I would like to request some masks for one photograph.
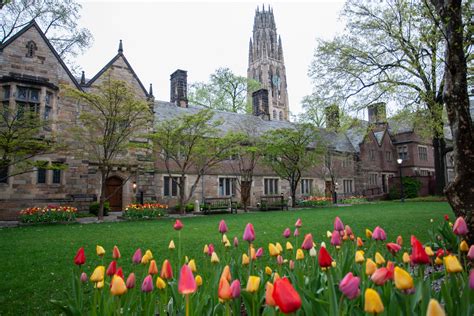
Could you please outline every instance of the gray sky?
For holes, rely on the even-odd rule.
[[[78,58],[77,62],[86,73],[86,77],[91,78],[116,54],[119,40],[123,39],[124,53],[146,88],[152,83],[156,100],[169,100],[169,75],[178,68],[188,70],[188,83],[199,81],[207,81],[210,75],[219,67],[228,67],[236,74],[246,76],[248,64],[248,45],[252,32],[255,9],[262,6],[262,2],[249,1],[239,2],[200,2],[196,1],[176,2],[150,1],[93,1],[83,0],[81,26],[86,27],[92,32],[95,40],[93,46],[83,55]],[[311,93],[311,82],[307,75],[308,67],[311,61],[317,38],[331,38],[344,27],[338,16],[344,1],[314,1],[302,2],[265,2],[265,7],[272,6],[277,27],[277,32],[281,35],[287,75],[290,110],[293,114],[301,112],[300,102],[303,96]]]

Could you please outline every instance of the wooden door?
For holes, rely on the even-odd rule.
[[[105,196],[108,201],[109,201],[111,211],[122,211],[122,180],[118,177],[113,176],[115,177],[111,177],[106,180],[106,185]]]
[[[333,192],[333,188],[332,183],[331,181],[325,181],[325,196],[328,197],[332,197]]]

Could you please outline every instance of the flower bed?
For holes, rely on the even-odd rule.
[[[349,197],[342,198],[340,201],[340,203],[347,204],[363,204],[368,202],[366,198],[362,196],[347,196]]]
[[[317,207],[328,206],[332,204],[332,199],[331,197],[313,196],[310,196],[306,197],[302,200],[298,201],[298,206],[303,207]]]
[[[462,315],[472,315],[474,311],[474,270],[469,270],[474,259],[474,245],[469,246],[463,239],[468,232],[464,218],[458,218],[453,226],[448,218],[431,232],[432,238],[423,244],[413,234],[409,242],[404,242],[401,236],[388,236],[382,227],[377,226],[373,231],[366,229],[365,235],[357,235],[336,216],[333,228],[325,233],[323,240],[313,240],[313,236],[322,236],[321,232],[311,232],[306,230],[301,220],[297,219],[294,229],[286,228],[281,236],[274,236],[274,242],[264,246],[258,243],[258,234],[251,223],[247,224],[240,242],[238,237],[228,238],[229,230],[223,219],[215,229],[223,243],[203,245],[203,254],[196,258],[188,258],[182,250],[181,235],[186,233],[186,227],[177,219],[172,228],[178,231],[177,246],[173,240],[169,241],[169,252],[156,255],[149,249],[144,252],[138,247],[131,258],[123,258],[116,245],[110,253],[98,244],[96,254],[88,258],[96,269],[83,271],[86,260],[84,248],[79,249],[74,259],[76,267],[73,272],[74,288],[67,302],[53,302],[65,313],[91,314],[196,315],[212,314],[223,315],[274,315],[282,313],[293,313],[297,315],[361,315],[367,314],[388,315]],[[441,290],[434,286],[441,282]],[[83,298],[90,301],[84,305]]]
[[[145,204],[132,204],[128,205],[123,213],[123,217],[129,219],[154,219],[166,216],[167,214],[167,205],[155,203],[147,203]]]
[[[23,223],[44,223],[67,222],[72,222],[76,220],[77,209],[73,207],[69,206],[53,206],[49,205],[42,208],[38,207],[34,207],[25,209],[20,211],[20,221]]]

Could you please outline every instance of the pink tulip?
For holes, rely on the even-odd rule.
[[[141,262],[142,257],[142,253],[140,248],[138,248],[135,252],[133,256],[132,260],[134,264],[140,264]]]
[[[467,235],[468,231],[467,225],[463,217],[459,216],[456,220],[453,227],[453,232],[457,235]]]
[[[277,258],[277,263],[278,265],[282,265],[284,262],[284,260],[282,256],[280,255],[278,255]]]
[[[208,255],[211,256],[215,249],[213,244],[211,244],[213,243],[209,244],[208,249]]]
[[[383,267],[378,269],[372,274],[371,279],[376,285],[383,285],[386,281],[390,279],[390,270],[385,267]]]
[[[331,242],[330,240],[331,245],[336,246],[340,246],[341,244],[341,239],[340,235],[338,231],[334,230],[331,237]]]
[[[289,238],[291,234],[291,232],[289,228],[286,228],[283,233],[283,237],[285,238]]]
[[[228,228],[225,221],[223,220],[222,219],[219,223],[219,232],[222,234],[226,233],[228,230]]]
[[[344,231],[344,225],[340,218],[338,216],[335,218],[334,225],[334,230],[338,231],[339,232]]]
[[[233,242],[234,247],[236,247],[237,249],[239,242],[237,237],[234,237]]]
[[[243,236],[243,240],[244,240],[250,243],[255,240],[255,234],[253,225],[250,223],[248,223],[245,228],[245,230]]]
[[[290,260],[289,262],[289,266],[290,270],[294,270],[294,266],[295,264],[293,260]]]
[[[84,272],[82,272],[80,278],[80,279],[82,283],[86,283],[88,280],[87,274]]]
[[[130,273],[126,281],[126,286],[129,290],[130,289],[135,287],[136,279],[135,275],[132,271],[132,273]]]
[[[358,277],[354,277],[352,273],[353,272],[350,272],[346,274],[346,275],[341,281],[339,285],[339,288],[341,292],[351,300],[354,299],[359,296],[360,292],[359,286],[360,284],[360,278]]]
[[[299,236],[299,230],[297,227],[294,231],[294,234],[292,234],[296,237]]]
[[[467,254],[467,258],[472,261],[474,261],[474,245],[471,245]]]
[[[401,235],[399,235],[396,240],[396,242],[399,246],[403,246],[403,239]]]
[[[395,243],[387,243],[386,248],[387,246],[387,248],[392,254],[396,254],[397,252],[401,250],[401,246],[399,244]]]
[[[299,217],[295,223],[295,227],[297,228],[300,228],[302,225],[302,221]]]
[[[261,247],[257,249],[256,254],[255,253],[256,258],[260,258],[263,254],[263,248]]]
[[[470,289],[474,290],[474,269],[471,269],[469,276],[469,285]]]
[[[345,232],[348,236],[353,235],[353,232],[350,226],[349,225],[345,225]]]
[[[309,250],[313,247],[313,240],[312,235],[313,234],[310,233],[306,234],[303,242],[301,246],[302,249]]]
[[[149,276],[146,276],[143,282],[141,287],[141,291],[144,292],[149,293],[147,292],[152,292],[154,288],[153,284],[153,280],[151,275],[147,275]]]
[[[230,287],[232,295],[232,298],[236,298],[240,296],[241,287],[240,282],[239,280],[235,280],[231,283]]]
[[[184,226],[182,222],[178,219],[176,219],[175,224],[174,222],[173,228],[178,231],[182,229]]]
[[[180,294],[185,294],[183,295],[191,294],[195,292],[197,288],[196,282],[190,267],[186,264],[184,264],[181,269],[178,284],[178,290]]]
[[[386,234],[384,230],[381,227],[377,226],[374,230],[372,234],[372,239],[377,240],[386,240]]]

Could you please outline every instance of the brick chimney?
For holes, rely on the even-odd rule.
[[[170,75],[170,102],[176,104],[177,106],[186,108],[188,107],[187,90],[187,71],[181,70],[179,69]]]
[[[372,124],[385,124],[386,122],[386,104],[382,102],[378,103],[372,104],[368,106],[368,111],[369,123]]]

